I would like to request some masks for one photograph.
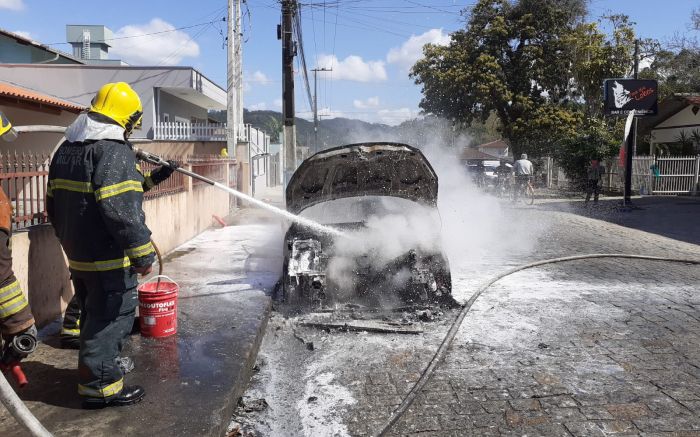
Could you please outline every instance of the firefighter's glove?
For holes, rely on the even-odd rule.
[[[167,160],[169,166],[164,165],[158,168],[152,172],[150,177],[154,186],[170,177],[175,170],[175,169],[179,168],[179,163],[174,160]]]
[[[159,176],[161,177],[161,181],[166,179],[171,176],[174,171],[178,168],[179,168],[179,163],[175,160],[167,160],[169,166],[162,166],[159,171]]]

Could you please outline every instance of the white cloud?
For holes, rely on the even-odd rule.
[[[353,106],[358,109],[365,109],[369,108],[378,107],[379,105],[379,100],[378,96],[373,96],[375,97],[370,97],[367,99],[363,101],[364,100],[353,100]]]
[[[13,33],[21,37],[28,39],[33,40],[33,38],[30,32],[26,31],[16,30],[17,31],[13,31]]]
[[[270,82],[269,78],[262,72],[258,70],[254,72],[251,76],[250,81],[256,83],[263,85],[268,85]]]
[[[12,10],[16,11],[23,10],[25,6],[23,0],[0,0],[0,9],[5,9]]]
[[[264,110],[267,108],[267,104],[264,102],[260,102],[249,106],[248,109],[248,110],[253,111]]]
[[[332,79],[365,82],[382,81],[387,79],[384,61],[364,61],[361,56],[353,55],[348,56],[341,61],[334,55],[321,55],[318,59],[318,66],[321,68],[332,68],[332,72],[328,74]]]
[[[420,35],[413,35],[399,47],[395,47],[390,50],[387,56],[387,62],[393,64],[397,64],[402,68],[407,70],[411,68],[417,61],[423,57],[423,46],[429,43],[439,45],[448,45],[452,38],[441,29],[431,29]]]
[[[114,40],[108,42],[112,45],[110,52],[131,64],[140,65],[177,65],[186,57],[198,57],[200,53],[199,45],[186,33],[181,31],[176,31],[174,26],[159,18],[153,18],[149,23],[128,25],[121,28],[114,33]],[[157,32],[167,32],[159,34],[144,36],[138,36]]]
[[[383,123],[389,125],[397,125],[405,121],[418,117],[419,113],[417,110],[412,110],[406,107],[404,107],[397,109],[384,109],[377,111],[376,120],[375,122]]]
[[[282,107],[283,101],[280,97],[279,99],[275,99],[273,102],[273,107],[279,109],[283,108]]]

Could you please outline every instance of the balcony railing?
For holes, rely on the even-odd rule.
[[[154,130],[154,140],[191,141],[226,141],[226,124],[204,123],[159,122],[156,122]],[[245,142],[249,141],[251,125],[241,125],[237,131],[238,141]]]
[[[154,135],[155,140],[195,141],[226,141],[226,128],[225,124],[193,123],[165,122],[159,122],[155,124]]]

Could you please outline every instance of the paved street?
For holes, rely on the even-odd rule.
[[[700,435],[700,293],[700,267],[683,264],[630,260],[594,260],[547,266],[517,273],[495,284],[475,303],[445,361],[416,402],[392,431],[393,435],[453,436],[462,435]],[[237,416],[244,429],[258,435],[369,435],[376,433],[424,369],[456,313],[450,311],[431,322],[416,323],[426,331],[423,335],[410,335],[329,332],[296,326],[296,319],[273,315],[259,358],[260,372],[255,376],[243,402],[264,398],[269,407]],[[699,259],[699,246],[565,211],[551,211],[541,206],[518,208],[502,206],[490,226],[502,227],[503,237],[484,242],[478,239],[478,230],[463,230],[478,246],[465,248],[465,257],[450,253],[455,297],[465,302],[477,285],[503,269],[535,260],[584,253],[629,253]]]

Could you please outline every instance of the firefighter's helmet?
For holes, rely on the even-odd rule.
[[[17,134],[9,120],[6,118],[2,112],[0,112],[0,138],[6,141],[12,141],[17,138]]]
[[[108,83],[102,86],[93,99],[91,105],[90,112],[100,114],[112,120],[124,128],[129,134],[133,128],[140,125],[143,113],[142,105],[138,95],[126,82],[119,82],[115,83]]]

